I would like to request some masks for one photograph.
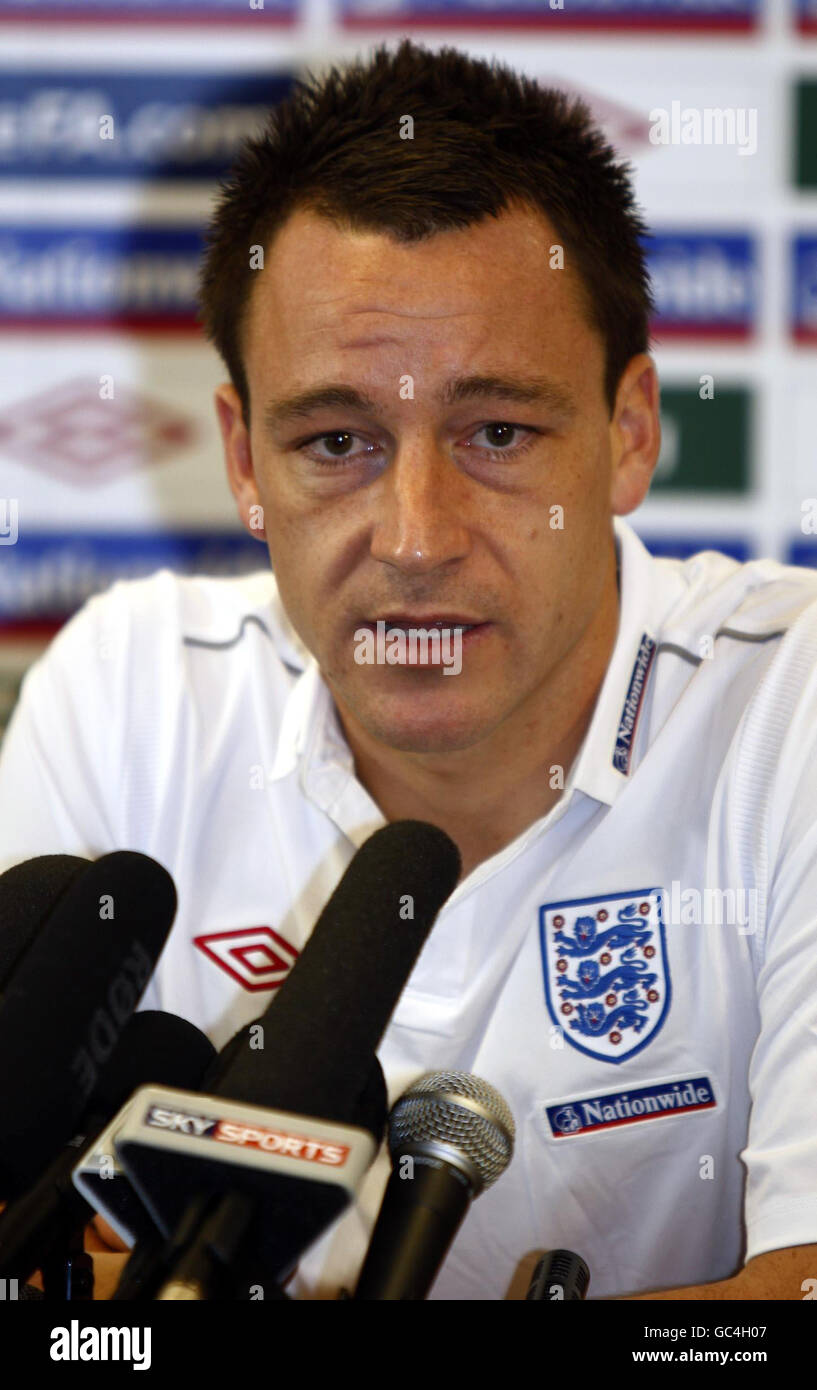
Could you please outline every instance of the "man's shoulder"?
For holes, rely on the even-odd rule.
[[[718,638],[744,640],[748,643],[783,638],[794,625],[810,626],[817,622],[817,570],[787,564],[766,558],[740,562],[720,552],[702,551],[682,561],[662,559],[654,562],[663,568],[671,568],[680,582],[675,602],[665,619],[661,640],[703,649]]]
[[[747,806],[755,806],[763,817],[772,796],[781,816],[785,815],[806,766],[817,757],[817,571],[764,558],[740,564],[717,552],[702,552],[681,564],[686,587],[661,631],[659,644],[688,656],[686,688],[709,692],[719,727],[735,734],[729,757],[735,795],[744,815]],[[747,834],[758,828],[746,820]]]
[[[302,671],[310,656],[292,627],[282,605],[274,575],[268,568],[233,576],[184,575],[165,567],[145,577],[117,580],[106,590],[88,598],[52,641],[55,657],[77,644],[95,650],[100,659],[115,652],[129,664],[146,662],[155,669],[169,662],[182,661],[186,650],[237,651],[248,628],[263,633],[272,650],[290,671]]]

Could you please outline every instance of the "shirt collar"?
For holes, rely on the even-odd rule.
[[[654,559],[624,518],[612,518],[620,576],[620,610],[616,640],[587,731],[565,784],[565,799],[574,788],[610,806],[627,783],[632,765],[632,747],[663,620],[683,586],[676,567]],[[288,695],[269,781],[285,778],[299,767],[302,787],[325,806],[339,797],[354,773],[354,759],[343,733],[331,693],[312,656]]]
[[[289,775],[299,766],[337,762],[353,770],[353,756],[343,733],[331,693],[322,677],[316,660],[310,655],[304,670],[297,679],[287,699],[281,723],[278,743],[270,780],[277,780]]]
[[[682,587],[676,568],[653,557],[624,518],[613,517],[614,535],[620,573],[619,623],[613,651],[598,694],[591,721],[564,790],[573,787],[610,806],[627,783],[632,769],[632,751],[653,660],[665,618]]]

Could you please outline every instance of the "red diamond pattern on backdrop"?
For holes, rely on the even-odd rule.
[[[191,419],[142,393],[134,391],[114,379],[114,399],[100,399],[100,379],[92,377],[70,379],[0,410],[0,454],[80,486],[95,486],[132,471],[161,462],[194,441],[197,431]]]
[[[537,75],[537,80],[544,85],[562,89],[571,95],[579,97],[588,104],[596,120],[602,127],[607,138],[621,154],[633,154],[639,152],[647,152],[655,148],[650,141],[650,124],[643,112],[635,106],[627,106],[600,92],[554,74]]]

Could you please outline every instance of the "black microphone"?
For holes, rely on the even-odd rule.
[[[341,1213],[379,1145],[385,1119],[384,1090],[372,1082],[376,1048],[439,909],[456,884],[462,863],[455,845],[440,829],[422,822],[394,822],[374,834],[355,855],[320,916],[292,971],[263,1015],[228,1044],[210,1096],[146,1092],[133,1107],[115,1145],[120,1161],[159,1225],[176,1232],[194,1222],[188,1209],[192,1193],[198,1201],[197,1224],[215,1221],[219,1231],[245,1229],[250,1255],[278,1281],[290,1272],[300,1255]],[[208,1270],[195,1279],[188,1270],[173,1297],[201,1296],[208,1284]],[[214,1215],[216,1198],[236,1199],[229,1221]],[[263,1050],[252,1046],[248,1035],[262,1024]],[[196,1236],[188,1230],[187,1249],[196,1245]],[[223,1267],[213,1285],[224,1288]],[[203,1242],[211,1252],[222,1238]]]
[[[462,865],[456,845],[442,830],[425,822],[406,820],[388,824],[369,837],[350,862],[283,985],[258,1020],[264,1027],[264,1051],[241,1048],[219,1082],[218,1093],[257,1104],[267,1104],[342,1120],[347,1118],[369,1077],[372,1057],[439,911],[457,884]]]
[[[73,873],[73,866],[53,863],[71,857],[47,856],[46,879],[52,886],[58,881],[56,901],[43,913],[47,888],[36,889],[37,860],[6,872],[4,908],[9,917],[0,934],[10,928],[15,940],[5,955],[7,972],[0,995],[0,1056],[14,1059],[14,1066],[5,1068],[0,1088],[0,1193],[10,1198],[26,1190],[52,1159],[56,1151],[73,1136],[103,1067],[143,993],[167,938],[176,910],[176,892],[171,877],[159,863],[134,851],[115,851]],[[15,929],[15,888],[25,925]],[[32,934],[31,925],[38,912],[44,919]]]
[[[393,1167],[354,1296],[356,1300],[424,1300],[473,1199],[496,1181],[511,1160],[516,1130],[508,1105],[491,1084],[467,1072],[442,1071],[422,1075],[394,1105],[389,1121],[389,1144]]]
[[[585,1299],[590,1280],[589,1268],[584,1260],[574,1252],[561,1249],[546,1252],[536,1265],[525,1300],[542,1301],[579,1301]]]
[[[119,1163],[116,1174],[123,1179],[122,1186],[142,1216],[143,1226],[137,1229],[134,1210],[128,1223],[137,1236],[132,1254],[122,1272],[113,1298],[118,1301],[144,1301],[157,1297],[173,1273],[174,1291],[162,1292],[162,1298],[211,1298],[232,1296],[239,1274],[233,1267],[244,1253],[243,1228],[237,1217],[250,1208],[229,1206],[225,1212],[216,1214],[221,1236],[213,1235],[209,1198],[194,1197],[174,1230],[170,1229],[155,1206],[142,1206]],[[367,1084],[355,1108],[354,1126],[344,1130],[344,1136],[351,1139],[353,1160],[343,1182],[351,1197],[359,1175],[368,1165],[375,1146],[369,1136],[382,1137],[388,1108],[386,1085],[379,1062],[375,1056]],[[246,1128],[248,1116],[260,1116],[265,1126],[251,1141],[265,1146],[266,1152],[260,1155],[257,1164],[263,1181],[268,1184],[273,1164],[271,1142],[291,1138],[287,1130],[294,1118],[314,1127],[315,1121],[289,1114],[276,1116],[285,1124],[279,1135],[269,1129],[274,1112],[244,1106],[239,1110],[240,1136],[245,1143],[249,1138]],[[158,1099],[162,1103],[216,1098],[203,1094],[211,1076],[217,1074],[221,1053],[200,1084],[200,1096],[193,1097],[190,1092],[141,1090],[123,1109],[98,1143],[117,1148],[125,1135],[124,1120],[130,1117],[132,1105]],[[278,1285],[286,1282],[290,1274],[258,1267],[251,1283],[264,1285],[264,1298],[288,1298]],[[172,1118],[187,1123],[192,1117],[164,1109],[152,1117],[165,1129]],[[224,1051],[235,1057],[238,1044],[245,1045],[249,1027],[232,1038]],[[163,1133],[154,1138],[156,1164],[161,1166],[163,1145],[174,1140]],[[320,1170],[300,1172],[300,1184],[322,1181]],[[113,1221],[112,1194],[104,1214]],[[282,1227],[293,1219],[288,1209],[281,1217]],[[246,1297],[252,1297],[249,1277],[244,1283]],[[283,1159],[283,1169],[292,1168],[291,1158]],[[222,1246],[214,1260],[211,1247]],[[250,1163],[254,1162],[252,1149],[246,1151]]]
[[[125,1026],[95,1088],[82,1121],[82,1132],[72,1138],[39,1179],[0,1215],[0,1278],[28,1279],[31,1273],[58,1255],[77,1227],[82,1230],[94,1213],[96,1203],[90,1203],[72,1182],[72,1171],[97,1144],[94,1137],[137,1087],[157,1078],[175,1085],[196,1085],[215,1053],[212,1043],[192,1024],[172,1015],[155,1011],[136,1013]],[[123,1176],[100,1181],[102,1192],[118,1188],[120,1203],[136,1200]]]
[[[95,1137],[76,1155],[71,1177],[77,1191],[108,1223],[125,1243],[131,1246],[155,1236],[157,1227],[131,1185],[116,1157],[114,1142],[138,1089],[149,1083],[188,1088],[199,1087],[217,1053],[212,1043],[195,1025],[175,1015],[156,1011],[140,1011],[127,1024],[114,1056],[123,1056],[122,1085],[109,1088],[104,1084],[113,1070],[109,1063],[94,1094],[104,1102],[95,1107],[108,1123],[85,1126]],[[133,1076],[127,1081],[125,1068],[129,1058]]]
[[[76,877],[87,869],[91,861],[77,856],[57,854],[40,856],[21,862],[0,874],[0,991],[5,986],[48,915]]]

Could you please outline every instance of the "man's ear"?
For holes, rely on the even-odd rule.
[[[611,462],[611,487],[610,498],[611,512],[616,515],[628,514],[637,508],[646,496],[659,455],[661,439],[660,422],[660,390],[655,362],[646,352],[633,357],[622,375],[617,389],[615,406],[610,424]]]
[[[266,540],[263,509],[257,487],[253,465],[249,433],[244,421],[241,400],[232,384],[223,384],[217,388],[214,399],[222,438],[228,482],[236,503],[241,521],[254,539]]]

